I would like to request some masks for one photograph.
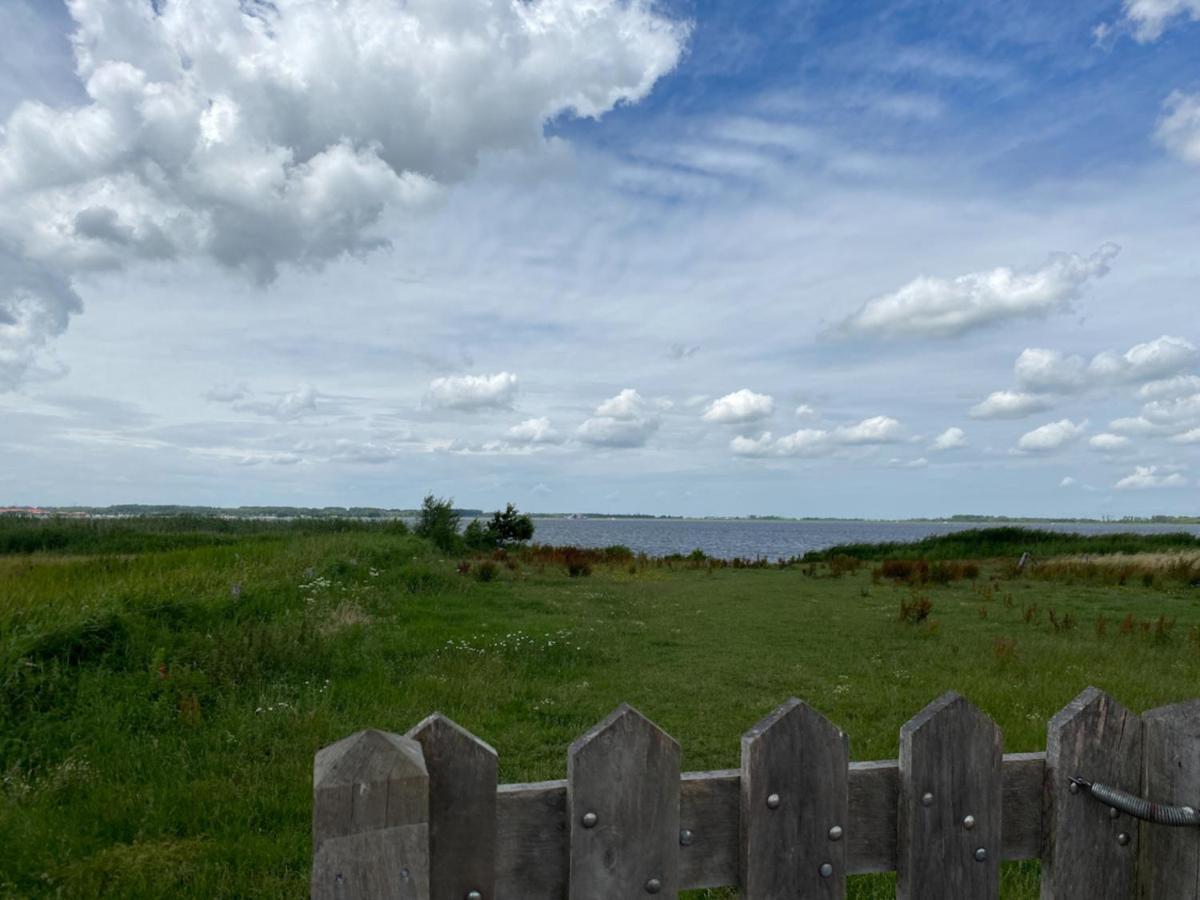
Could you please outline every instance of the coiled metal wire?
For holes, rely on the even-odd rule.
[[[1167,826],[1200,826],[1200,812],[1189,806],[1173,806],[1156,804],[1148,800],[1107,785],[1088,782],[1080,778],[1071,778],[1072,782],[1090,793],[1090,795],[1106,805],[1141,820]]]

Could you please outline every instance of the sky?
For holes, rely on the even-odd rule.
[[[0,6],[0,506],[142,503],[413,507],[429,491],[468,507],[653,514],[905,517],[965,514],[1072,516],[1200,514],[1200,0],[962,0],[778,0],[6,0]]]

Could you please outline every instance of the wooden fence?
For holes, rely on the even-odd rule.
[[[313,898],[419,900],[623,900],[706,887],[736,886],[745,900],[845,897],[847,874],[897,871],[898,897],[913,900],[997,898],[1001,860],[1041,859],[1041,897],[1059,900],[1200,900],[1200,828],[1149,824],[1107,806],[1069,780],[1077,776],[1169,804],[1200,804],[1200,700],[1135,714],[1091,687],[1049,721],[1046,753],[1002,754],[1002,732],[990,718],[955,693],[942,696],[901,728],[899,760],[850,763],[847,735],[807,705],[792,699],[743,735],[740,770],[680,773],[680,745],[639,713],[625,704],[569,747],[567,780],[497,786],[497,754],[491,747],[441,715],[433,715],[404,735],[365,730],[321,750],[314,761]]]

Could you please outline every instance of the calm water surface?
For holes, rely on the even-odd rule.
[[[618,544],[655,556],[677,553],[688,553],[697,548],[714,557],[723,558],[764,556],[773,560],[845,543],[897,541],[915,541],[931,535],[945,534],[984,526],[972,523],[839,521],[833,522],[788,522],[766,521],[613,519],[535,519],[535,541],[546,544],[602,547]],[[1084,534],[1131,532],[1147,534],[1186,531],[1200,536],[1200,525],[1145,525],[1085,523],[1039,523],[1028,527]]]

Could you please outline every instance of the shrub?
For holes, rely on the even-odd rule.
[[[910,625],[919,624],[928,618],[933,608],[932,602],[926,597],[914,597],[911,602],[901,601],[899,617],[900,621]]]
[[[490,560],[485,560],[478,565],[475,571],[475,576],[478,581],[486,583],[495,579],[499,571],[499,568],[496,563]]]
[[[444,552],[452,552],[459,548],[461,541],[458,531],[461,518],[459,514],[454,508],[452,499],[437,498],[431,493],[423,498],[419,519],[414,531],[417,535],[427,539]]]

